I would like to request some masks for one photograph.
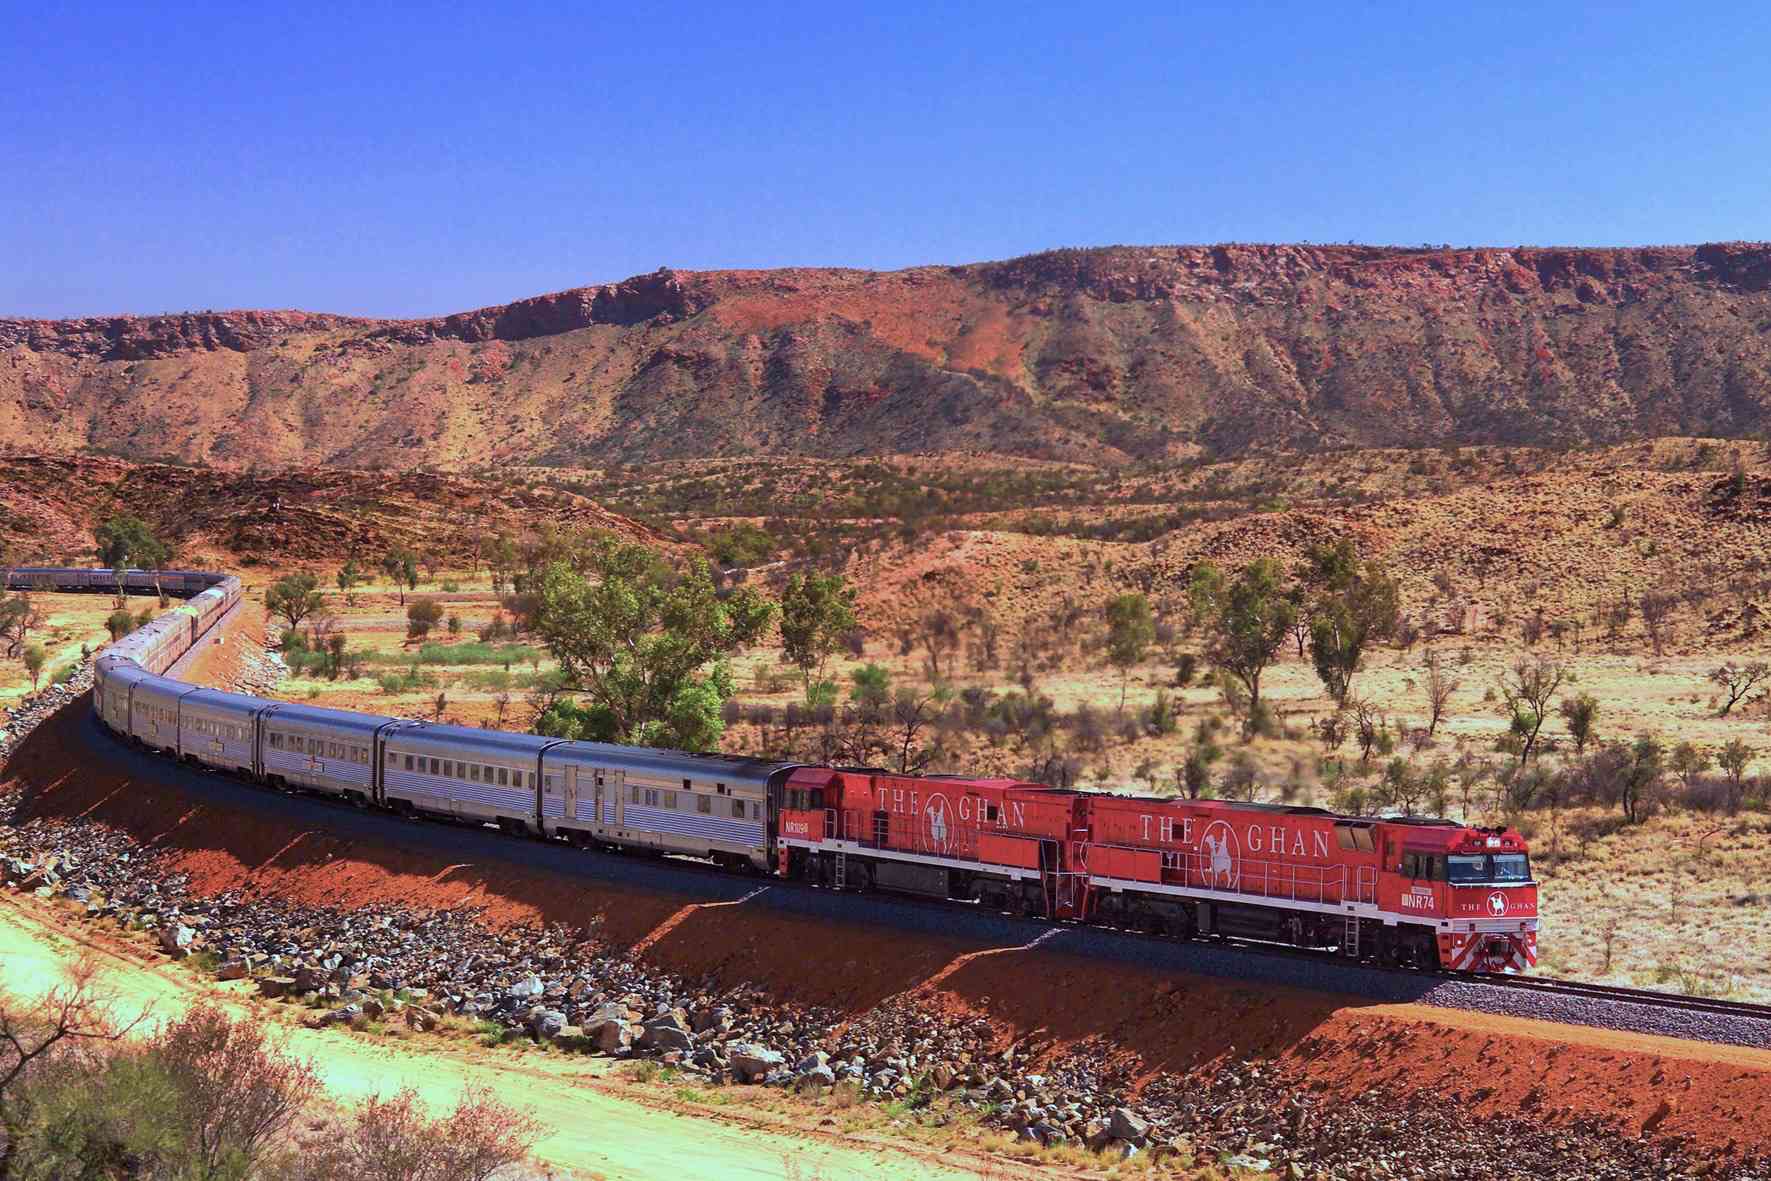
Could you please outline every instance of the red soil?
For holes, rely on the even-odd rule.
[[[413,842],[396,847],[352,833],[351,813],[299,832],[268,823],[245,788],[238,806],[199,801],[170,766],[163,771],[103,742],[90,750],[84,698],[35,732],[16,753],[6,772],[25,787],[25,814],[104,819],[167,853],[200,893],[239,889],[340,908],[384,904],[482,907],[492,924],[600,919],[605,937],[676,973],[758,982],[786,1000],[829,1005],[857,1014],[888,997],[906,993],[911,1004],[988,1015],[1009,1039],[1029,1034],[1053,1043],[1053,1052],[1092,1038],[1119,1048],[1143,1080],[1161,1071],[1189,1072],[1251,1057],[1270,1060],[1304,1087],[1350,1097],[1376,1086],[1434,1094],[1479,1114],[1522,1116],[1555,1125],[1604,1120],[1624,1134],[1684,1138],[1716,1154],[1771,1153],[1771,1053],[1404,1005],[1363,1005],[1345,998],[1166,974],[1028,949],[991,949],[961,938],[938,938],[789,916],[758,908],[557,877],[510,860],[500,839],[487,835],[488,855],[470,864],[447,864],[416,827]]]

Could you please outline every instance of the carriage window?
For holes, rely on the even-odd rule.
[[[732,815],[734,818],[743,819],[745,815],[745,810],[744,801],[735,799],[731,801]]]
[[[404,756],[404,768],[406,771],[410,771],[414,770],[414,758],[411,754]]]
[[[631,803],[638,804],[641,802],[641,790],[638,786],[631,787]]]
[[[684,790],[692,790],[692,781],[685,777],[682,781],[682,786]]]
[[[497,782],[499,786],[508,786],[508,769],[501,767],[496,770]]]
[[[663,806],[670,809],[675,809],[677,805],[677,793],[674,791],[667,791],[663,793],[664,797]]]
[[[657,807],[659,802],[659,791],[649,788],[646,792],[646,802],[648,806]]]
[[[711,813],[711,797],[704,795],[696,796],[697,813],[706,814]]]

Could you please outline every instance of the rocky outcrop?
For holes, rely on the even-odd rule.
[[[95,317],[55,321],[0,318],[0,349],[22,349],[98,361],[135,361],[190,352],[223,350],[246,352],[266,348],[294,335],[369,327],[373,322],[348,317],[293,311],[226,311],[168,315]]]
[[[827,269],[654,273],[428,320],[372,321],[286,312],[240,312],[62,321],[0,321],[0,442],[237,466],[587,463],[763,452],[827,456],[916,451],[988,450],[1044,458],[1116,461],[1271,448],[1604,443],[1666,434],[1744,436],[1771,429],[1771,247],[1753,242],[1623,249],[1477,249],[1235,244],[1060,250],[999,262],[885,272]]]

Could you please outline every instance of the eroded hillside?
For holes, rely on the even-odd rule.
[[[1282,448],[1610,442],[1663,435],[1749,436],[1771,427],[1771,246],[1731,244],[1618,250],[1443,250],[1289,246],[1127,247],[1047,253],[999,263],[880,272],[822,269],[703,273],[666,271],[428,321],[375,321],[291,312],[233,312],[61,321],[0,321],[0,445],[66,452],[95,448],[130,457],[250,467],[554,464],[765,453],[816,456],[971,450],[1096,463]]]

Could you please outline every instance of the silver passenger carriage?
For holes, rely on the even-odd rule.
[[[722,864],[769,869],[770,836],[784,779],[799,764],[583,742],[570,742],[550,747],[543,757],[542,817],[546,833],[582,843],[593,842],[708,858]]]
[[[291,703],[273,704],[259,716],[259,773],[271,784],[351,797],[366,803],[374,799],[374,769],[377,746],[383,732],[401,724],[394,718]]]
[[[127,736],[133,733],[130,720],[131,695],[135,685],[151,676],[131,659],[114,655],[108,649],[95,663],[95,675],[93,705],[94,712],[115,734]]]
[[[537,832],[537,787],[542,753],[561,740],[446,724],[414,723],[389,732],[384,746],[382,776],[384,803],[399,810],[431,813],[473,821],[496,823],[507,830]]]
[[[129,733],[147,747],[175,755],[179,754],[179,719],[181,698],[198,691],[197,687],[150,674],[135,681],[129,702]]]
[[[179,704],[179,750],[182,758],[216,769],[256,773],[257,717],[273,707],[271,703],[246,695],[199,687],[182,697]]]

